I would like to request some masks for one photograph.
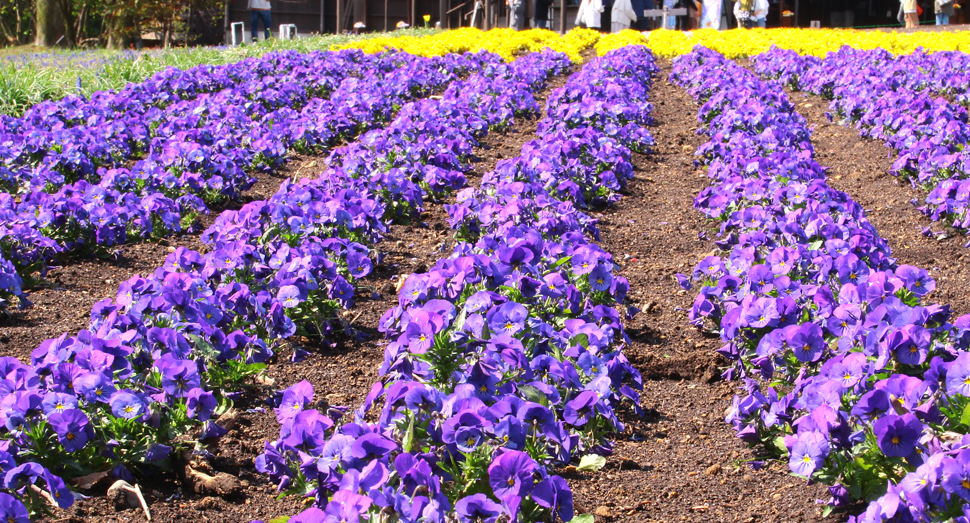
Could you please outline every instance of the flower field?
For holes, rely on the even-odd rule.
[[[462,30],[343,41],[327,50],[285,49],[185,68],[168,68],[114,90],[60,96],[30,104],[19,116],[2,116],[0,148],[0,379],[0,516],[8,521],[510,522],[717,521],[967,521],[970,516],[970,302],[964,248],[968,217],[967,34],[780,30],[620,33]],[[817,103],[829,107],[828,133],[857,140],[868,170],[819,131]],[[876,195],[830,174],[847,171],[886,180]],[[891,199],[915,201],[882,214]]]

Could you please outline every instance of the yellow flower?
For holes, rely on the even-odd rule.
[[[823,56],[844,46],[860,49],[882,48],[894,54],[908,54],[921,47],[928,52],[949,50],[966,51],[970,48],[970,32],[940,32],[890,33],[858,31],[849,29],[798,29],[781,28],[766,30],[745,30],[739,29],[724,31],[705,29],[689,32],[660,30],[651,32],[645,43],[657,56],[668,57],[678,56],[690,52],[695,45],[701,45],[721,53],[730,58],[746,57],[765,52],[773,46],[792,50],[804,55]],[[602,41],[596,48],[599,55],[618,46],[606,48]]]
[[[476,52],[483,50],[498,54],[508,61],[527,53],[549,49],[566,53],[575,63],[582,60],[580,53],[595,44],[600,39],[600,33],[587,29],[575,29],[563,35],[544,29],[517,31],[510,29],[495,29],[485,32],[475,28],[461,28],[421,37],[407,36],[391,38],[379,38],[360,41],[334,47],[334,49],[359,49],[369,53],[377,53],[389,48],[399,50],[421,56],[439,56],[450,53]]]

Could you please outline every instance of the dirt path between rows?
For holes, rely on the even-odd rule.
[[[815,500],[829,497],[822,486],[805,484],[787,474],[787,464],[775,463],[756,471],[746,463],[758,456],[741,442],[722,418],[738,385],[717,380],[722,362],[714,352],[720,340],[702,335],[688,324],[686,314],[695,293],[678,289],[673,273],[690,271],[695,263],[714,249],[710,241],[697,236],[710,228],[692,207],[693,197],[709,183],[704,171],[693,167],[694,150],[706,139],[695,134],[697,107],[684,91],[668,83],[669,63],[653,88],[655,154],[634,157],[638,172],[621,202],[601,214],[602,247],[612,252],[631,284],[630,300],[644,311],[626,325],[633,342],[623,350],[646,377],[642,405],[647,414],[642,420],[626,414],[627,430],[617,438],[616,450],[605,469],[593,474],[564,473],[574,491],[578,512],[594,513],[598,523],[663,521],[788,522],[839,520],[835,517],[824,519]],[[387,255],[372,277],[367,279],[349,319],[370,339],[340,338],[334,347],[313,346],[303,339],[288,340],[310,351],[306,359],[292,364],[286,349],[266,373],[278,390],[305,378],[313,384],[319,404],[358,406],[374,380],[384,352],[376,327],[380,315],[396,303],[395,282],[413,272],[425,272],[442,254],[440,244],[451,236],[442,205],[432,205],[413,226],[392,226],[387,239],[376,247]],[[267,391],[254,391],[236,400],[243,413],[229,434],[209,447],[211,472],[228,472],[241,480],[237,494],[220,496],[186,492],[173,474],[142,480],[155,521],[243,522],[298,513],[305,501],[293,495],[277,500],[275,487],[253,469],[253,460],[262,450],[264,441],[277,438],[279,428],[271,409],[264,408]],[[536,120],[519,119],[509,133],[493,133],[484,140],[470,184],[502,158],[518,155],[522,144],[534,138]],[[117,508],[101,495],[58,514],[59,521],[144,521],[141,511]],[[111,288],[135,272],[146,272],[161,264],[168,248],[146,243],[143,263],[117,269]],[[50,306],[66,315],[83,313],[71,328],[52,325],[40,339],[85,327],[92,297],[82,303]],[[104,269],[104,262],[90,261],[66,268],[75,285],[92,277],[87,273]],[[550,82],[551,87],[537,96],[541,105],[551,88],[563,84],[565,76]],[[259,194],[273,193],[266,179]],[[301,159],[299,171],[313,160]],[[27,353],[37,345],[22,344]],[[50,317],[50,310],[36,317]]]
[[[372,384],[378,380],[377,372],[383,360],[383,339],[377,328],[381,315],[397,304],[396,283],[415,272],[425,272],[447,253],[442,251],[443,242],[453,247],[452,233],[443,204],[426,202],[426,211],[410,225],[391,225],[385,239],[374,247],[385,255],[371,276],[357,283],[358,293],[354,307],[344,316],[365,338],[337,336],[333,346],[324,346],[299,337],[289,338],[265,374],[272,386],[251,391],[236,400],[236,408],[242,411],[234,428],[207,448],[210,473],[224,472],[240,478],[237,494],[217,496],[184,491],[175,475],[168,474],[144,481],[154,522],[203,521],[217,523],[241,523],[257,519],[265,521],[303,511],[306,500],[296,496],[277,497],[275,486],[270,484],[268,477],[255,471],[254,460],[263,450],[264,442],[279,438],[279,425],[265,400],[271,389],[281,390],[305,379],[313,385],[317,407],[348,406],[354,409],[362,403]],[[468,176],[469,185],[478,185],[481,176],[503,158],[518,156],[522,144],[534,138],[538,118],[517,118],[514,125],[504,132],[489,133],[474,152],[476,159]],[[68,511],[67,521],[79,523],[93,517],[106,522],[145,521],[142,512],[132,509],[118,509],[105,497],[97,496],[77,503]],[[254,191],[261,197],[271,196],[276,190],[271,186],[287,176],[305,177],[320,172],[328,152],[318,157],[297,157],[280,175],[263,176]],[[546,89],[535,95],[541,107],[552,89],[564,84],[569,73],[549,80]],[[301,361],[291,363],[289,359],[295,347],[308,352]],[[164,248],[154,259],[152,270],[164,262]],[[73,329],[72,333],[88,325],[86,319]]]
[[[595,513],[600,522],[669,522],[673,521],[762,522],[838,521],[837,517],[822,518],[816,499],[828,499],[826,488],[816,484],[806,487],[803,481],[788,475],[788,465],[776,462],[756,471],[746,463],[757,458],[755,452],[745,446],[723,420],[738,383],[718,381],[719,367],[726,364],[714,351],[720,344],[718,338],[704,336],[688,324],[687,314],[696,292],[680,290],[673,275],[677,272],[688,273],[699,260],[713,251],[714,244],[697,236],[710,230],[701,213],[693,209],[693,199],[709,182],[704,170],[693,167],[694,152],[707,138],[695,134],[697,106],[684,90],[668,83],[669,62],[655,83],[651,96],[656,124],[652,131],[657,144],[653,155],[636,157],[637,176],[616,206],[604,212],[601,221],[602,246],[613,253],[615,260],[624,264],[622,274],[630,280],[631,301],[645,311],[626,324],[633,343],[623,350],[646,378],[641,404],[647,414],[642,421],[628,415],[626,432],[618,438],[615,453],[604,470],[591,474],[567,474],[579,510]]]
[[[888,172],[897,155],[880,141],[863,138],[854,126],[845,126],[830,122],[826,117],[828,102],[822,98],[804,93],[788,93],[798,110],[813,128],[813,140],[816,150],[816,161],[829,168],[827,181],[831,187],[847,193],[864,208],[868,218],[882,237],[887,240],[899,264],[908,264],[929,270],[937,282],[937,288],[929,297],[929,302],[948,304],[956,317],[970,312],[970,252],[962,246],[968,239],[950,231],[943,240],[934,235],[928,237],[921,234],[925,227],[937,232],[944,229],[939,222],[933,222],[917,210],[911,201],[915,198],[921,205],[925,197],[925,192],[913,189],[908,182],[901,182]]]

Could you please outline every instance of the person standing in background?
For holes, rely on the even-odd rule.
[[[552,0],[535,0],[534,9],[535,9],[534,16],[534,23],[536,28],[550,29],[549,11]]]
[[[738,29],[749,29],[754,27],[754,0],[737,0],[734,5],[734,15],[738,23]]]
[[[769,5],[768,0],[755,0],[754,5],[754,10],[753,15],[756,25],[761,28],[766,28],[766,20],[769,10]]]
[[[518,31],[523,30],[525,23],[525,6],[526,0],[506,0],[507,5],[509,8],[509,27]]]
[[[647,30],[646,24],[647,20],[644,16],[645,2],[644,0],[630,0],[631,6],[636,16],[636,20],[632,21],[630,25],[630,29],[641,31]]]
[[[949,18],[954,15],[954,0],[935,0],[935,7],[936,25],[949,25]]]
[[[700,20],[702,9],[702,5],[701,0],[687,0],[688,17],[688,30],[695,30],[700,28]]]
[[[616,33],[636,26],[638,17],[634,10],[631,0],[614,0],[611,12],[611,32]]]
[[[634,11],[638,12],[637,28],[641,31],[647,31],[652,29],[651,24],[651,19],[645,16],[645,11],[652,10],[656,8],[653,0],[630,0],[634,7]],[[642,9],[637,9],[638,2],[642,5]]]
[[[580,4],[579,10],[575,21],[576,25],[583,24],[586,28],[599,30],[601,26],[601,15],[604,10],[604,6],[602,0],[583,0]]]
[[[902,9],[906,28],[914,28],[919,26],[919,21],[917,9],[917,0],[902,0]]]
[[[251,32],[252,42],[255,43],[258,38],[258,24],[261,19],[262,21],[265,33],[265,39],[271,38],[271,5],[269,0],[249,0],[249,4],[251,27]]]

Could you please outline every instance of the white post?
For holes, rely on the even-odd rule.
[[[231,25],[231,40],[232,46],[236,46],[241,43],[245,43],[245,27],[243,22],[232,22]],[[236,30],[238,26],[240,34],[240,38],[237,42],[236,35]]]
[[[297,38],[297,28],[295,24],[281,24],[279,27],[279,38],[285,40],[289,40]]]

